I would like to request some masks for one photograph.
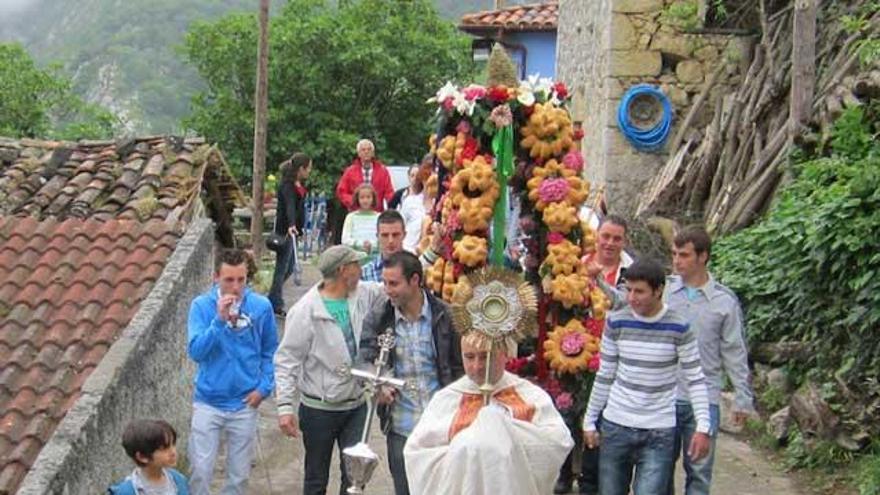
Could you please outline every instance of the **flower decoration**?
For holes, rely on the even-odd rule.
[[[552,87],[554,93],[559,100],[565,100],[568,96],[568,90],[566,86],[563,82],[556,82]]]
[[[591,358],[599,352],[599,342],[595,337],[587,333],[578,319],[571,319],[563,326],[556,326],[553,331],[548,334],[547,339],[543,344],[544,356],[548,361],[551,368],[560,373],[576,373],[587,369]]]
[[[558,275],[551,280],[550,285],[550,290],[552,298],[556,301],[560,302],[566,309],[582,303],[584,299],[583,292],[586,288],[587,284],[586,280],[582,277],[576,274],[569,274],[565,275]]]
[[[556,107],[549,103],[539,104],[534,105],[534,111],[529,118],[526,126],[522,128],[521,133],[524,137],[520,142],[521,148],[528,149],[531,157],[545,159],[565,153],[573,146],[573,134],[571,120],[568,114],[564,109]]]
[[[470,133],[472,129],[471,124],[466,120],[462,120],[457,124],[456,128],[456,132],[459,133],[470,134]]]
[[[557,409],[561,411],[566,411],[570,409],[574,404],[574,402],[572,394],[568,392],[563,392],[556,396],[554,403]]]
[[[486,96],[487,92],[486,88],[482,86],[473,84],[466,87],[461,91],[467,101],[473,101],[481,99]]]
[[[579,173],[583,170],[584,166],[584,162],[583,157],[580,151],[575,149],[573,149],[564,156],[563,161],[564,166],[569,169],[577,173]]]
[[[488,255],[488,243],[486,239],[472,235],[466,235],[460,240],[453,243],[453,255],[454,259],[466,266],[473,268],[484,263]]]
[[[561,243],[565,241],[565,236],[560,233],[556,232],[550,232],[547,237],[548,243],[552,245]]]
[[[569,184],[565,179],[559,178],[543,180],[538,188],[538,194],[540,201],[546,204],[560,201],[566,198],[570,188]]]
[[[577,209],[563,202],[551,204],[544,209],[543,216],[543,220],[551,232],[559,232],[564,234],[568,234],[574,226],[579,223],[576,210]]]
[[[578,265],[580,249],[577,245],[564,238],[560,233],[552,233],[549,235],[555,235],[563,238],[560,242],[552,243],[548,246],[548,255],[544,263],[549,266],[553,275],[568,275],[573,273]]]
[[[487,98],[492,102],[497,104],[504,103],[511,99],[511,93],[508,87],[502,86],[493,86],[488,89],[487,94]]]
[[[511,124],[513,120],[513,116],[509,105],[505,104],[494,107],[489,118],[495,125],[498,128],[506,127]]]

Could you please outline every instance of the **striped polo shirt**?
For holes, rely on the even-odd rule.
[[[706,382],[700,366],[700,358],[696,339],[683,315],[664,305],[657,315],[647,318],[635,314],[629,307],[613,312],[608,316],[601,344],[601,364],[596,376],[584,421],[584,430],[593,431],[600,412],[605,420],[627,427],[645,429],[671,428],[676,426],[675,395],[679,372],[682,376],[696,415],[698,432],[708,432],[710,424]]]

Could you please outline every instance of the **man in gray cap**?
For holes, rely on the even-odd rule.
[[[343,366],[351,367],[356,359],[364,317],[371,309],[384,303],[385,297],[381,283],[360,282],[361,265],[364,255],[346,246],[336,245],[323,252],[317,261],[323,280],[307,292],[289,311],[286,318],[284,335],[275,357],[276,400],[280,430],[289,437],[298,437],[301,431],[305,452],[304,494],[309,495],[326,493],[334,444],[338,444],[340,450],[357,443],[360,439],[366,414],[365,397],[362,388],[356,381],[340,376],[336,371]],[[343,466],[340,494],[350,485]]]

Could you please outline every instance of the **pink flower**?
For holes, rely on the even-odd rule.
[[[585,342],[585,336],[579,332],[571,332],[564,336],[562,340],[561,348],[564,354],[568,356],[576,356],[582,352]]]
[[[582,172],[584,165],[584,160],[579,150],[573,150],[568,152],[563,159],[563,163],[567,168],[576,172]]]
[[[594,372],[595,372],[599,369],[600,365],[600,356],[597,352],[597,354],[594,354],[588,363],[588,367],[589,371]]]
[[[456,132],[458,133],[462,133],[469,134],[471,131],[471,126],[469,122],[465,120],[461,120],[456,127]]]
[[[443,109],[447,111],[451,111],[454,107],[454,100],[452,97],[448,97],[442,101],[442,105]]]
[[[570,187],[567,181],[561,178],[554,179],[546,179],[541,182],[538,191],[540,200],[545,203],[551,203],[563,200],[568,194]]]
[[[584,325],[588,333],[598,338],[601,338],[604,326],[604,320],[599,320],[591,317],[584,320]]]
[[[470,85],[462,90],[466,100],[471,101],[483,98],[488,93],[485,87],[477,85]]]
[[[561,243],[564,239],[565,241],[565,236],[562,234],[558,232],[552,232],[548,234],[548,242],[551,244],[556,244]]]
[[[555,400],[556,408],[560,411],[565,411],[569,409],[573,406],[573,399],[572,395],[568,392],[563,392],[558,395]]]
[[[500,105],[494,108],[491,113],[489,119],[494,123],[497,128],[501,128],[510,125],[513,119],[512,113],[510,107],[506,104]]]

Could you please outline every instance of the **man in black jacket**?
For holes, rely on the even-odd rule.
[[[382,274],[385,289],[390,301],[369,314],[364,321],[359,347],[358,362],[362,365],[370,365],[378,355],[377,336],[391,329],[395,337],[395,346],[390,355],[389,365],[395,377],[406,381],[408,385],[404,390],[380,389],[378,399],[379,413],[386,436],[389,465],[393,478],[396,495],[409,495],[402,448],[434,393],[462,376],[464,372],[461,356],[459,337],[453,327],[451,313],[447,305],[424,288],[422,266],[416,255],[403,251],[392,254],[384,263]]]

